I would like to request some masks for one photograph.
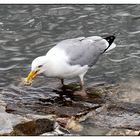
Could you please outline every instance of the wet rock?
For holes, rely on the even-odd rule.
[[[28,121],[30,120],[26,118],[19,115],[11,114],[10,114],[6,112],[5,111],[5,107],[4,106],[0,106],[0,135],[6,135],[10,133],[13,129],[13,126],[18,124],[19,123]]]
[[[109,131],[106,135],[109,135],[120,136],[118,135],[123,136],[138,136],[140,132],[140,131],[136,131],[127,129],[113,129]]]
[[[53,120],[56,118],[56,115],[50,115],[52,114],[48,115],[43,115],[31,114],[27,114],[24,116],[32,120],[42,119],[46,119]]]
[[[116,95],[115,95],[118,101],[128,102],[130,103],[139,104],[140,102],[140,93],[139,95],[140,91],[140,85],[139,87],[140,83],[139,80],[130,80],[132,81],[128,80],[130,81],[126,83],[122,83],[120,84],[120,88],[119,93],[118,91]]]
[[[5,112],[6,108],[6,103],[4,101],[0,100],[0,135],[5,135],[9,133],[13,130],[13,126],[21,122],[25,122],[30,120],[26,118],[19,115],[16,115]]]
[[[70,130],[74,132],[82,131],[83,127],[80,125],[79,121],[84,118],[84,116],[93,110],[94,110],[102,105],[96,104],[104,101],[103,100],[101,94],[102,91],[98,89],[94,89],[93,91],[93,95],[89,96],[89,98],[82,98],[78,96],[73,96],[72,93],[79,88],[79,85],[71,84],[62,89],[61,89],[55,92],[60,96],[49,97],[46,99],[40,98],[36,103],[34,102],[28,105],[28,103],[25,104],[26,108],[25,108],[26,109],[22,108],[25,112],[29,109],[28,106],[30,109],[42,114],[42,113],[48,116],[50,114],[54,114],[55,116],[49,118],[53,120],[55,120],[63,127]],[[40,115],[36,116],[32,114],[31,115],[27,114],[26,117],[34,121],[27,122],[22,124],[21,122],[14,127],[14,131],[10,134],[13,135],[39,135],[43,133],[48,132],[45,128],[45,130],[38,126],[39,125],[35,120],[49,119],[47,117],[45,118],[41,117]],[[6,105],[6,111],[10,113],[17,113],[22,114],[20,111],[22,107],[24,107],[24,103],[23,101],[21,107],[21,102],[18,103],[16,107],[16,104],[11,102],[10,104]],[[54,129],[51,131],[55,133]],[[26,127],[30,128],[29,131]],[[96,101],[94,104],[92,102]],[[91,89],[89,89],[90,93]]]
[[[28,136],[35,135],[39,135],[43,133],[53,131],[54,129],[54,122],[48,119],[36,119],[38,120],[30,121],[25,123],[17,124],[16,127],[15,125],[13,129],[14,129],[11,133],[11,135],[24,135]]]
[[[7,125],[6,130],[4,127],[0,128],[4,131],[0,131],[1,132],[0,135],[21,136],[29,136],[46,135],[71,135],[69,131],[58,124],[55,120],[56,120],[54,115],[43,116],[43,115],[28,114],[25,116],[25,120],[21,121],[21,120],[18,121],[16,117],[16,123],[13,123],[10,128],[8,126],[9,126],[9,121],[7,122],[6,122],[7,120],[4,121],[2,120],[4,125],[4,126]],[[13,119],[13,118],[10,118],[10,121]],[[16,115],[11,114],[15,117]],[[21,116],[20,116],[21,118],[23,117]],[[7,114],[9,114],[8,112]],[[1,119],[0,121],[1,122]]]
[[[25,122],[20,122],[14,126],[14,131],[9,135],[116,135],[121,135],[123,132],[118,130],[132,130],[132,132],[129,131],[123,134],[126,135],[130,132],[131,135],[135,130],[136,134],[140,129],[140,113],[139,109],[140,107],[138,102],[127,102],[124,97],[121,101],[120,90],[122,95],[123,91],[120,85],[107,85],[105,84],[92,86],[86,89],[88,95],[86,98],[78,96],[74,96],[73,93],[77,90],[79,90],[79,84],[70,84],[62,88],[54,89],[50,92],[45,96],[40,89],[33,88],[26,93],[21,94],[22,97],[19,96],[19,91],[15,90],[9,102],[6,106],[6,112],[10,113],[23,115],[31,121]],[[29,96],[28,92],[32,92],[32,96],[33,98],[27,96]],[[12,100],[13,98],[18,99],[13,104]],[[37,91],[40,94],[36,94]],[[2,106],[0,110],[3,110]],[[124,93],[126,96],[126,91]]]
[[[28,120],[18,115],[15,115],[6,113],[2,112],[4,113],[0,113],[0,117],[1,115],[0,120],[0,135],[4,135],[9,133],[13,130],[13,126],[21,122],[24,122]]]
[[[44,133],[41,135],[48,136],[59,136],[68,135],[72,135],[68,130],[62,127],[56,122],[54,126],[54,131],[50,132]]]
[[[83,126],[78,123],[80,122],[75,121],[73,117],[72,118],[68,120],[66,126],[64,126],[68,129],[70,129],[77,132],[82,131],[83,127]]]
[[[80,135],[93,136],[95,136],[100,135],[98,136],[106,135],[106,133],[110,130],[107,128],[103,128],[95,126],[92,124],[88,124],[90,123],[86,124],[86,122],[83,126],[83,129],[80,133]]]
[[[79,122],[79,120],[78,122],[74,116],[70,118],[67,117],[63,118],[57,118],[56,120],[59,124],[67,129],[69,129],[69,130],[77,132],[82,131],[83,127],[82,126]]]
[[[4,101],[0,100],[0,135],[33,135],[38,135],[42,134],[46,132],[50,132],[54,130],[54,121],[51,120],[46,118],[46,116],[37,115],[31,114],[29,114],[24,117],[20,115],[7,113],[6,111],[7,107],[6,103]],[[51,116],[47,116],[48,118],[52,118]],[[13,108],[12,113],[14,110]],[[10,111],[11,113],[11,110]]]
[[[104,86],[93,87],[95,88],[90,88],[86,91],[89,91],[88,96],[89,99],[84,99],[85,102],[88,103],[94,104],[95,103],[91,101],[94,101],[96,99],[101,106],[93,110],[91,110],[85,109],[83,112],[85,111],[86,113],[80,116],[75,120],[78,120],[79,122],[83,122],[86,124],[92,124],[92,126],[87,129],[86,129],[88,125],[81,125],[83,129],[79,132],[82,136],[82,134],[85,135],[105,135],[109,130],[111,131],[112,129],[110,128],[115,128],[119,130],[124,128],[130,130],[128,129],[132,130],[132,132],[140,130],[140,119],[139,110],[140,104],[132,102],[120,102],[117,95],[118,94],[120,90],[120,86],[108,86],[102,85]],[[64,121],[66,124],[67,121],[63,119],[63,123]],[[95,130],[94,132],[90,130]],[[99,102],[101,101],[102,103]]]
[[[126,128],[124,129],[139,130],[140,128],[140,124],[139,119],[140,121],[140,115],[137,113],[129,112],[126,110],[115,107],[116,108],[111,107],[111,105],[103,105],[105,106],[98,109],[94,112],[94,114],[91,113],[89,117],[88,115],[85,121],[85,122],[90,123],[93,125],[97,126],[95,127],[110,128],[116,128],[121,129]]]

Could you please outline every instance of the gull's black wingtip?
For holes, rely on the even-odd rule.
[[[114,33],[113,35],[103,38],[109,43],[109,46],[113,43],[116,37]]]

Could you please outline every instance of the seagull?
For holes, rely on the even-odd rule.
[[[25,81],[27,85],[32,83],[33,79],[38,75],[42,73],[43,73],[48,77],[53,77],[61,79],[61,84],[64,85],[64,80],[62,79],[68,78],[79,77],[80,79],[80,84],[81,90],[80,94],[84,96],[86,95],[84,85],[84,77],[88,70],[94,65],[95,65],[100,56],[106,52],[110,51],[111,50],[117,46],[114,42],[115,38],[115,35],[109,35],[111,36],[104,37],[104,38],[99,36],[81,37],[69,39],[64,40],[60,42],[48,51],[46,55],[35,58],[32,62],[31,66],[31,70],[27,77],[26,76]]]

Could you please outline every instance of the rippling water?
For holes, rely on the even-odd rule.
[[[33,59],[38,56],[46,54],[47,51],[57,43],[62,40],[69,38],[77,37],[82,36],[87,36],[98,35],[103,36],[112,34],[117,33],[117,38],[115,41],[117,45],[115,49],[101,57],[96,66],[89,71],[86,76],[85,79],[87,86],[97,83],[104,83],[115,84],[128,81],[131,79],[139,79],[140,77],[139,71],[140,71],[140,24],[140,15],[139,17],[140,9],[140,5],[0,5],[0,86],[1,92],[5,99],[9,102],[13,102],[17,103],[21,108],[22,104],[21,101],[27,103],[32,102],[33,104],[33,99],[41,97],[43,98],[49,94],[51,96],[58,96],[52,90],[59,86],[59,80],[55,79],[46,78],[45,76],[41,75],[36,79],[32,87],[23,87],[20,83],[21,78],[27,76],[30,69],[30,65]],[[78,79],[66,80],[67,83],[74,82]]]

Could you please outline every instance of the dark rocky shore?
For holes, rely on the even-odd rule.
[[[3,96],[1,96],[0,107],[1,116],[0,121],[0,135],[47,135],[140,135],[140,115],[139,92],[139,87],[133,87],[135,84],[130,82],[130,89],[128,89],[128,85],[124,84],[116,85],[110,85],[102,84],[87,88],[88,97],[73,96],[73,93],[78,90],[79,86],[75,84],[71,84],[62,89],[53,90],[56,94],[56,96],[51,96],[51,94],[47,94],[45,98],[34,98],[29,102],[25,98],[20,101],[19,91],[15,90],[11,97],[6,97],[6,93],[10,92],[10,88],[5,90]],[[135,88],[135,96],[132,98],[133,93],[131,93],[131,89]],[[19,100],[15,102],[10,101],[18,96]],[[129,98],[129,93],[131,95]]]

